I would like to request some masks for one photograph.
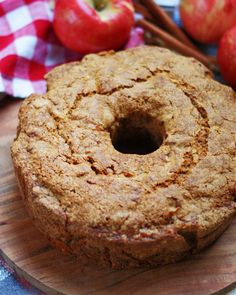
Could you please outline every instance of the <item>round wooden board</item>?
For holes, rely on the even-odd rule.
[[[1,253],[10,265],[16,270],[18,274],[24,277],[31,283],[48,294],[97,295],[115,295],[119,294],[126,295],[131,294],[136,295],[173,294],[190,295],[219,293],[223,294],[228,290],[233,289],[236,285],[236,219],[230,227],[211,247],[183,262],[154,269],[143,268],[121,271],[82,266],[72,257],[63,254],[52,248],[42,234],[38,232],[26,213],[21,200],[13,172],[10,156],[9,146],[14,136],[17,123],[17,113],[19,106],[19,102],[11,101],[0,104],[0,221],[0,239]]]

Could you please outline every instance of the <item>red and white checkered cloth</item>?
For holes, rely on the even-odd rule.
[[[53,1],[45,0],[0,0],[0,92],[4,92],[17,97],[25,97],[34,92],[39,93],[45,92],[46,88],[45,82],[43,78],[46,73],[54,67],[65,62],[81,59],[81,55],[65,48],[58,40],[54,34],[52,25],[53,13],[49,4]],[[139,28],[135,28],[131,33],[130,39],[126,47],[133,47],[143,43],[143,31]]]

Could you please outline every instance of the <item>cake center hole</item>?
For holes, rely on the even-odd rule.
[[[110,131],[112,143],[115,149],[121,153],[130,154],[136,154],[143,155],[148,154],[153,152],[159,148],[163,142],[165,132],[164,131],[164,127],[162,123],[154,118],[147,116],[141,115],[140,113],[136,113],[124,118],[120,119],[112,127]]]

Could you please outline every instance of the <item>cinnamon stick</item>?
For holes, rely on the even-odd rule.
[[[156,4],[154,0],[142,0],[142,1],[145,5],[150,13],[151,14],[156,18],[160,20],[164,25],[165,29],[167,30],[184,43],[192,48],[197,49],[194,45],[182,30],[178,27],[167,13],[157,4]]]
[[[153,16],[147,11],[146,7],[139,3],[135,2],[133,2],[134,7],[136,12],[137,12],[142,15],[145,19],[149,20],[154,21]]]
[[[186,56],[190,56],[195,58],[207,66],[212,69],[214,68],[214,65],[209,57],[191,47],[188,46],[166,32],[148,21],[144,19],[141,19],[137,21],[138,25],[149,31],[161,39],[168,47],[168,48],[173,49],[182,54]]]

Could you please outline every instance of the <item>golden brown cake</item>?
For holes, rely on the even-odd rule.
[[[134,266],[164,264],[177,261],[192,253],[197,252],[215,240],[229,225],[236,213],[235,195],[236,191],[236,159],[235,155],[236,127],[236,94],[232,89],[213,80],[208,69],[194,59],[180,56],[165,49],[154,47],[141,47],[131,50],[88,55],[82,61],[63,65],[53,70],[46,76],[48,88],[46,95],[32,95],[23,102],[19,114],[19,124],[17,137],[12,146],[12,157],[23,198],[27,208],[41,231],[56,245],[78,256],[119,268]]]

